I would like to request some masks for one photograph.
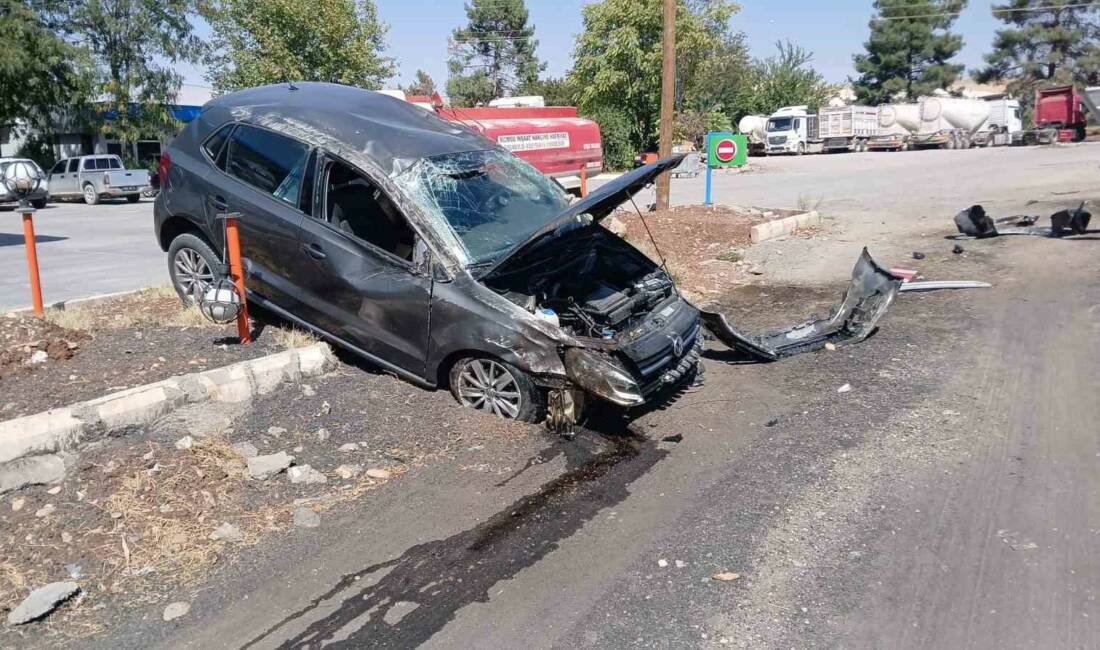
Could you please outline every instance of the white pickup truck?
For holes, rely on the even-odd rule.
[[[112,155],[89,155],[62,159],[55,164],[48,174],[47,183],[50,200],[81,197],[88,205],[95,205],[103,198],[125,198],[130,202],[138,202],[143,190],[147,190],[149,185],[149,173],[145,170],[126,170],[118,156]]]

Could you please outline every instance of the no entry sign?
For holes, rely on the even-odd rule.
[[[740,166],[746,162],[747,152],[747,144],[745,135],[716,132],[711,132],[708,137],[708,164],[712,167]]]

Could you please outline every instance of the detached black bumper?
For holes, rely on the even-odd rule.
[[[800,353],[821,349],[828,343],[840,346],[859,342],[869,336],[898,293],[902,281],[877,265],[864,248],[852,272],[852,279],[842,301],[827,319],[809,321],[782,330],[749,336],[733,327],[721,313],[702,311],[701,317],[705,326],[720,341],[729,347],[761,361],[773,361]]]

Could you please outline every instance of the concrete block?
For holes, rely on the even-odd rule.
[[[254,393],[253,381],[247,365],[238,363],[227,367],[214,369],[199,374],[211,382],[216,388],[215,401],[234,403],[242,402],[250,400]]]
[[[185,400],[185,394],[180,390],[177,382],[172,379],[113,393],[84,403],[83,408],[91,410],[97,424],[109,430],[147,423],[169,412],[178,404]]]
[[[297,356],[293,350],[279,353],[247,361],[248,369],[252,376],[255,394],[261,395],[269,393],[285,380],[297,380],[300,375]]]
[[[83,434],[84,424],[75,417],[71,408],[60,408],[11,420],[0,422],[0,464],[29,454],[54,452],[75,444]]]
[[[0,495],[11,491],[18,490],[31,485],[43,485],[61,482],[65,477],[65,463],[61,456],[56,454],[23,457],[0,465]]]
[[[319,342],[307,347],[297,350],[299,370],[302,376],[316,376],[329,371],[336,366],[336,358],[330,347],[325,343]]]

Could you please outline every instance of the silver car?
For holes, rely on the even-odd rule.
[[[45,175],[40,167],[33,160],[20,158],[0,158],[0,176],[2,176],[9,165],[15,162],[26,162],[32,165],[43,179],[43,181],[38,189],[31,193],[29,197],[30,203],[37,209],[44,208],[47,202],[48,193],[46,188]],[[0,183],[0,205],[4,206],[13,205],[17,205],[18,201],[15,196],[9,193],[2,183]]]

